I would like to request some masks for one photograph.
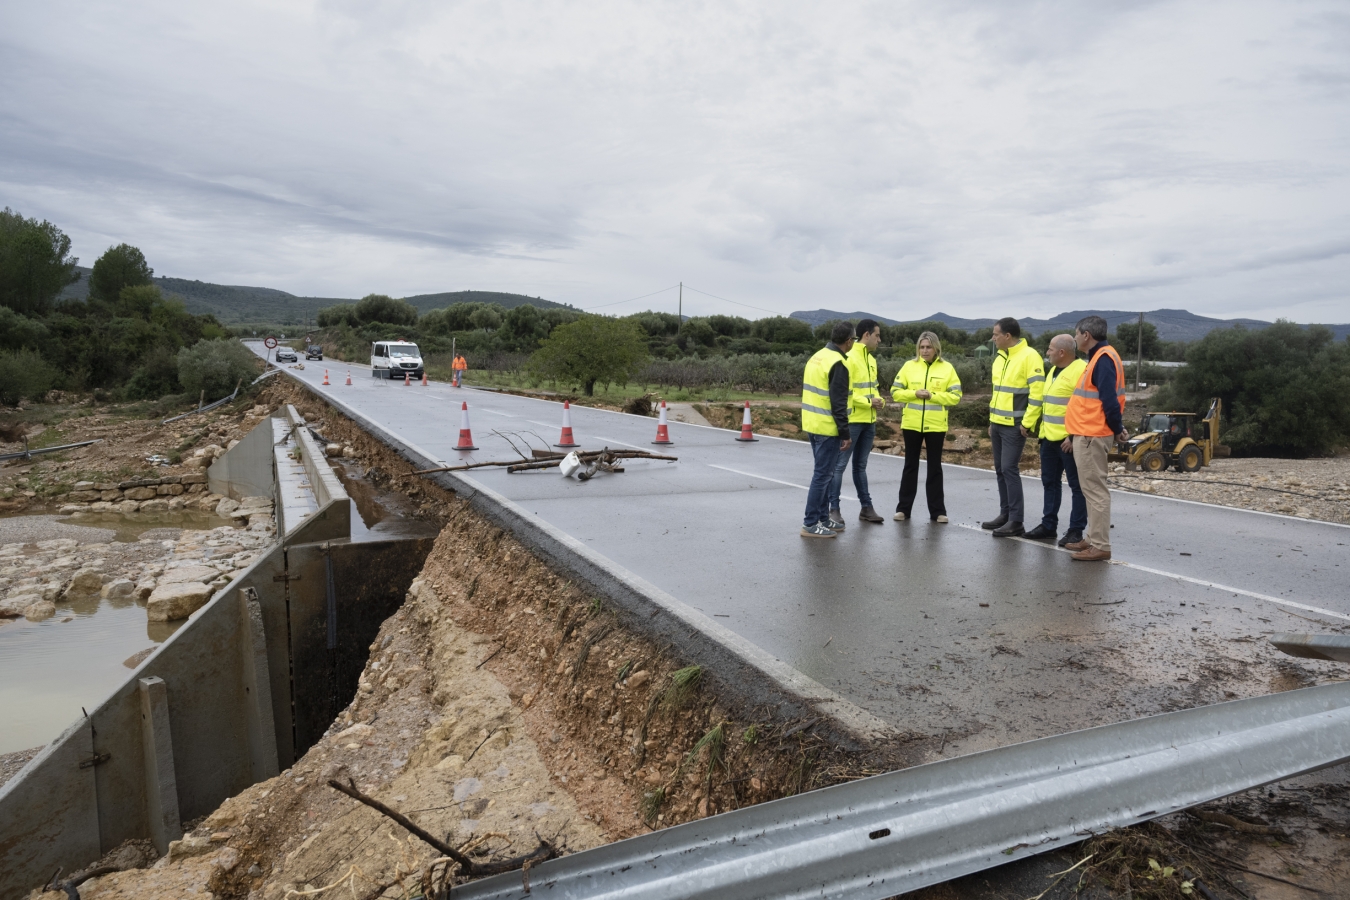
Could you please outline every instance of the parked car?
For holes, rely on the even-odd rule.
[[[296,351],[289,347],[277,347],[274,358],[277,363],[281,363],[285,362],[294,363],[298,361]]]
[[[403,341],[382,341],[373,343],[371,361],[372,377],[397,378],[409,377],[420,380],[423,376],[424,370],[423,361],[418,346],[414,343]]]
[[[321,345],[314,344],[306,345],[305,354],[306,360],[323,360],[323,350]]]

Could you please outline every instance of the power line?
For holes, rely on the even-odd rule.
[[[694,288],[688,284],[683,286],[695,292],[723,301],[727,303],[776,315],[781,315],[778,311],[763,308],[735,301]]]
[[[609,307],[648,298],[677,288],[678,284],[645,295],[611,303],[603,304],[591,307],[581,308],[585,311]]]

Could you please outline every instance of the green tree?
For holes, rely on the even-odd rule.
[[[529,369],[536,377],[580,383],[587,396],[592,396],[596,382],[626,382],[636,374],[647,360],[646,340],[643,331],[632,322],[598,315],[585,315],[572,322],[556,327],[529,361]]]
[[[149,266],[142,252],[136,247],[124,243],[108,249],[95,263],[90,276],[90,299],[113,306],[118,303],[123,288],[153,284],[153,270]]]
[[[523,304],[507,311],[502,320],[501,333],[513,349],[523,351],[534,351],[548,335],[550,331],[550,325],[533,305]]]
[[[29,316],[45,314],[62,289],[78,280],[80,276],[74,271],[79,259],[69,256],[70,238],[49,222],[28,219],[6,207],[0,214],[0,305]]]
[[[470,317],[470,321],[475,328],[487,331],[493,331],[501,326],[503,319],[502,315],[496,310],[485,306],[473,312]]]
[[[1136,358],[1139,351],[1140,324],[1136,321],[1121,322],[1116,328],[1114,335],[1114,346],[1118,353],[1127,361]],[[1156,326],[1146,320],[1143,324],[1143,359],[1148,360],[1159,360],[1163,354],[1163,342],[1160,340]]]
[[[0,351],[0,404],[12,406],[24,399],[37,400],[53,387],[57,374],[38,351],[26,349],[16,351]]]
[[[6,306],[0,306],[0,348],[9,349],[28,349],[39,350],[43,341],[48,338],[48,329],[41,321],[23,316]]]
[[[1203,412],[1215,396],[1223,400],[1225,418],[1220,437],[1239,454],[1299,457],[1327,453],[1350,441],[1350,349],[1344,341],[1336,343],[1330,330],[1320,326],[1304,327],[1282,320],[1259,331],[1239,327],[1212,330],[1205,338],[1189,345],[1186,362],[1173,381],[1156,400],[1157,407]]]
[[[417,324],[418,312],[416,307],[404,300],[397,300],[386,295],[370,294],[360,300],[355,307],[355,315],[360,322],[367,324],[378,323],[413,326]]]
[[[774,316],[757,320],[752,324],[751,334],[770,344],[801,345],[810,345],[814,343],[813,330],[809,324],[801,320],[789,317]]]
[[[259,359],[239,341],[231,339],[201,340],[179,351],[177,358],[177,373],[179,382],[190,395],[197,395],[204,390],[209,401],[228,395],[242,379],[246,384],[257,375]]]
[[[317,327],[335,327],[341,325],[356,325],[360,323],[354,304],[343,303],[322,309],[317,313],[316,320]]]

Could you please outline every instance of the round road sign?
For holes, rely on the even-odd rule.
[[[278,342],[276,338],[272,336],[268,336],[264,341],[265,347],[269,349],[273,349],[278,346]]]

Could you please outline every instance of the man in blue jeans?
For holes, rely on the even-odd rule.
[[[834,538],[837,532],[831,526],[829,511],[830,488],[840,453],[850,448],[849,424],[850,380],[846,358],[853,344],[854,328],[849,322],[840,322],[833,327],[830,342],[809,359],[803,374],[802,413],[802,430],[808,434],[813,452],[814,464],[801,535],[813,538]]]
[[[1058,516],[1062,499],[1062,478],[1067,479],[1071,495],[1071,506],[1068,530],[1059,542],[1060,547],[1082,540],[1087,524],[1087,504],[1080,485],[1076,463],[1066,425],[1067,405],[1086,367],[1086,361],[1076,358],[1076,346],[1074,338],[1066,333],[1051,338],[1047,358],[1052,366],[1046,373],[1046,385],[1038,419],[1033,422],[1034,409],[1024,417],[1024,426],[1040,439],[1041,477],[1044,495],[1043,514],[1041,522],[1024,536],[1036,540],[1054,540],[1057,534]]]
[[[840,453],[831,485],[829,527],[835,531],[843,531],[845,527],[840,506],[844,471],[852,460],[853,482],[861,508],[859,520],[880,525],[884,520],[873,508],[867,481],[867,465],[875,437],[877,412],[885,403],[878,388],[878,368],[874,353],[880,342],[880,325],[874,319],[864,318],[856,325],[857,338],[846,358],[851,384],[848,434],[852,444],[851,451]]]

